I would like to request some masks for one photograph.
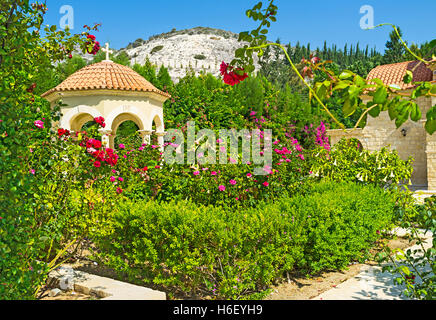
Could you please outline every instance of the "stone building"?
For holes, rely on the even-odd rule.
[[[422,113],[422,119],[417,122],[410,121],[410,119],[397,129],[394,121],[391,121],[387,111],[381,112],[377,118],[368,117],[367,124],[363,129],[357,129],[353,131],[338,129],[328,131],[332,145],[336,143],[343,137],[354,138],[358,139],[365,148],[371,151],[375,151],[385,146],[390,146],[397,151],[400,157],[405,160],[411,155],[414,159],[414,171],[412,177],[412,184],[414,188],[419,189],[436,190],[436,134],[430,135],[424,130],[425,118],[426,113],[436,102],[436,97],[419,97],[417,102],[421,109]],[[413,84],[404,84],[403,79],[407,70],[413,71],[413,82],[426,81],[436,81],[436,75],[435,66],[432,71],[422,63],[418,61],[408,61],[399,63],[379,66],[373,69],[368,75],[367,79],[369,80],[377,78],[383,81],[386,85],[396,85],[400,87],[402,92],[410,92],[413,88]],[[362,100],[366,102],[373,98],[368,96],[363,96]]]
[[[164,130],[163,104],[171,95],[156,88],[140,75],[128,67],[112,62],[107,56],[106,60],[85,67],[77,71],[56,87],[41,95],[53,105],[60,99],[67,105],[61,108],[62,116],[57,126],[72,131],[80,131],[83,125],[97,117],[105,118],[106,127],[101,129],[103,145],[113,148],[118,127],[124,122],[131,120],[136,124],[145,143],[150,143],[151,134],[157,135],[159,144],[163,146],[165,132]]]

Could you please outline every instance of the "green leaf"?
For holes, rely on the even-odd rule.
[[[356,107],[356,103],[352,104],[349,98],[347,98],[344,103],[342,110],[344,114],[345,117],[352,115],[355,111]]]
[[[356,75],[355,80],[356,85],[360,87],[362,87],[366,85],[366,81],[361,77],[362,76]]]
[[[373,108],[368,112],[370,116],[374,117],[374,118],[379,116],[381,110],[380,105],[377,105],[377,106]]]
[[[385,87],[381,87],[377,89],[374,95],[374,99],[373,100],[375,104],[379,104],[381,105],[385,103],[387,99],[388,93],[387,95],[387,91]]]
[[[342,90],[350,86],[349,82],[342,81],[340,82],[334,87],[333,91],[338,90]]]
[[[245,50],[244,48],[240,48],[236,50],[235,53],[235,57],[242,58],[244,56]]]
[[[348,92],[350,97],[353,98],[357,98],[357,96],[358,96],[360,92],[360,88],[354,85],[353,85],[349,87]]]
[[[384,86],[384,84],[380,79],[376,78],[370,80],[380,86]]]
[[[396,105],[394,104],[389,104],[388,110],[388,114],[390,118],[390,120],[394,120],[397,117],[398,113],[396,109]]]
[[[319,84],[319,85],[316,91],[317,96],[322,100],[324,100],[326,97],[327,89],[323,84]]]
[[[402,113],[399,114],[395,122],[396,127],[398,128],[403,124],[406,122],[409,117],[409,112],[406,108],[406,111]]]
[[[411,104],[411,108],[412,108],[410,116],[412,120],[416,122],[417,121],[421,119],[422,115],[421,111],[419,107],[416,103],[412,102]]]
[[[352,71],[348,70],[344,70],[339,76],[340,79],[343,80],[347,79],[354,76],[354,73]]]
[[[435,131],[436,133],[436,120],[427,120],[425,124],[425,129],[431,136]]]

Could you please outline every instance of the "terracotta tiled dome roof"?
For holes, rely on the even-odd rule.
[[[399,86],[403,90],[412,88],[415,86],[411,83],[407,84],[403,82],[403,79],[406,74],[406,71],[409,70],[413,72],[413,82],[428,81],[433,81],[433,74],[431,70],[423,63],[419,61],[407,61],[393,64],[381,65],[371,70],[367,76],[367,80],[369,80],[377,78],[383,81],[384,85],[395,85]]]
[[[111,61],[106,60],[101,62],[89,65],[79,70],[71,75],[60,84],[54,88],[42,94],[42,97],[46,96],[54,92],[70,91],[91,90],[101,89],[143,92],[154,92],[166,97],[170,97],[170,95],[158,89],[139,74],[128,67],[116,63]]]

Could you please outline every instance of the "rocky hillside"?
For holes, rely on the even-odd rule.
[[[183,30],[178,31],[174,29],[170,32],[150,37],[147,41],[139,39],[117,52],[125,51],[131,59],[131,65],[136,63],[143,64],[148,57],[151,62],[158,66],[163,65],[167,67],[172,78],[176,81],[185,75],[190,66],[197,74],[203,70],[211,73],[215,75],[219,75],[219,67],[222,61],[230,62],[234,57],[235,50],[243,45],[238,40],[238,35],[231,32],[217,29],[200,27]]]

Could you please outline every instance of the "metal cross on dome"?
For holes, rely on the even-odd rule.
[[[110,61],[109,54],[112,54],[113,52],[113,51],[109,49],[109,43],[106,43],[105,46],[105,48],[101,49],[102,51],[106,53],[106,61]]]

